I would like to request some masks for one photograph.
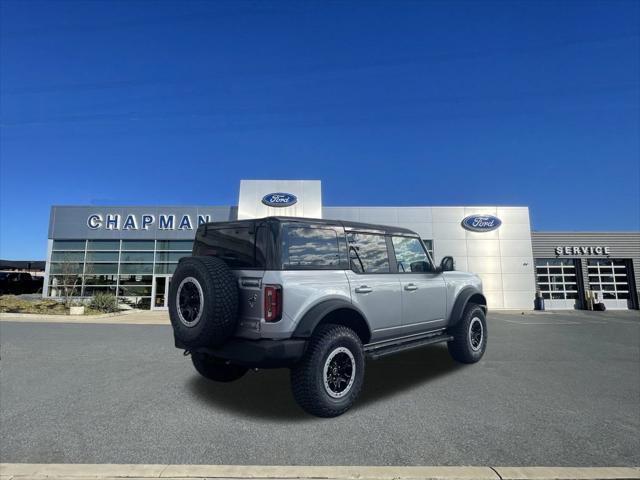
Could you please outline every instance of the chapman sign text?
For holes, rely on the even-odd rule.
[[[181,215],[167,214],[161,214],[157,216],[152,214],[145,214],[138,216],[134,214],[123,215],[115,214],[93,214],[88,216],[87,221],[87,225],[90,229],[95,230],[103,228],[109,230],[148,230],[155,227],[161,230],[194,230],[194,225],[192,217],[188,214]],[[198,215],[196,219],[197,223],[195,227],[211,221],[210,215]]]
[[[590,255],[610,255],[610,246],[555,246],[555,252],[557,256],[566,255],[581,255],[585,256]]]

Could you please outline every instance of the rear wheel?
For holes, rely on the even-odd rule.
[[[350,408],[359,394],[363,383],[365,362],[362,344],[356,333],[347,327],[328,324],[320,327],[314,334],[310,341],[308,348],[300,362],[291,369],[291,379],[293,394],[297,403],[307,412],[320,417],[334,417],[340,415]]]
[[[248,370],[246,367],[226,363],[222,360],[216,358],[202,353],[193,352],[191,355],[192,361],[195,368],[202,376],[210,380],[221,382],[232,382],[242,377]]]
[[[479,305],[473,304],[469,304],[465,309],[462,317],[459,321],[450,331],[454,338],[452,341],[448,342],[448,349],[452,357],[457,361],[463,363],[475,363],[481,359],[486,349],[487,339],[487,334],[486,317],[483,309]]]

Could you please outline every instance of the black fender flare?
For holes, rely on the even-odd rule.
[[[350,310],[358,314],[364,321],[368,330],[368,335],[370,339],[372,331],[365,315],[360,310],[347,300],[339,299],[330,299],[319,303],[315,305],[306,312],[298,324],[292,336],[295,338],[308,338],[312,336],[313,332],[319,323],[328,315],[337,310],[346,309]]]
[[[487,305],[486,298],[478,288],[471,286],[466,286],[459,292],[449,317],[448,327],[455,326],[460,320],[465,309],[471,298],[475,295],[479,295],[481,301],[480,305],[486,313],[487,309]]]

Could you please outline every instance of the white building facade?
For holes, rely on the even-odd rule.
[[[563,308],[581,308],[584,292],[573,295],[573,290],[567,290],[568,277],[553,277],[555,266],[549,266],[549,259],[544,260],[547,270],[538,272],[535,265],[542,260],[534,258],[529,210],[527,206],[429,206],[343,207],[323,205],[321,182],[317,180],[240,180],[238,206],[53,206],[50,218],[44,296],[60,296],[65,283],[73,275],[66,275],[70,269],[77,275],[76,297],[89,297],[98,292],[113,293],[123,303],[140,308],[166,308],[168,287],[179,258],[189,255],[197,226],[205,222],[225,221],[273,216],[289,216],[345,220],[409,228],[419,234],[437,263],[445,256],[453,256],[456,270],[470,271],[480,276],[490,309],[533,310],[537,290],[550,299],[557,297],[555,281],[564,284],[563,302],[554,302]],[[637,308],[637,291],[633,269],[640,254],[632,244],[624,253],[629,252],[629,281],[629,308]]]

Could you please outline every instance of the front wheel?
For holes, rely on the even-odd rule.
[[[362,344],[356,332],[344,326],[327,324],[322,326],[315,332],[303,357],[298,364],[291,369],[291,381],[294,398],[299,405],[310,414],[322,417],[334,417],[340,415],[350,408],[359,394],[363,383],[365,362]]]
[[[223,361],[212,356],[196,352],[192,352],[191,355],[192,361],[195,368],[202,376],[210,380],[221,382],[232,382],[242,377],[248,370],[246,367],[226,363]]]
[[[479,305],[473,304],[469,304],[465,309],[461,319],[450,331],[454,339],[447,344],[449,352],[456,361],[463,363],[475,363],[481,359],[486,349],[487,341],[487,332],[486,317],[483,309]]]

